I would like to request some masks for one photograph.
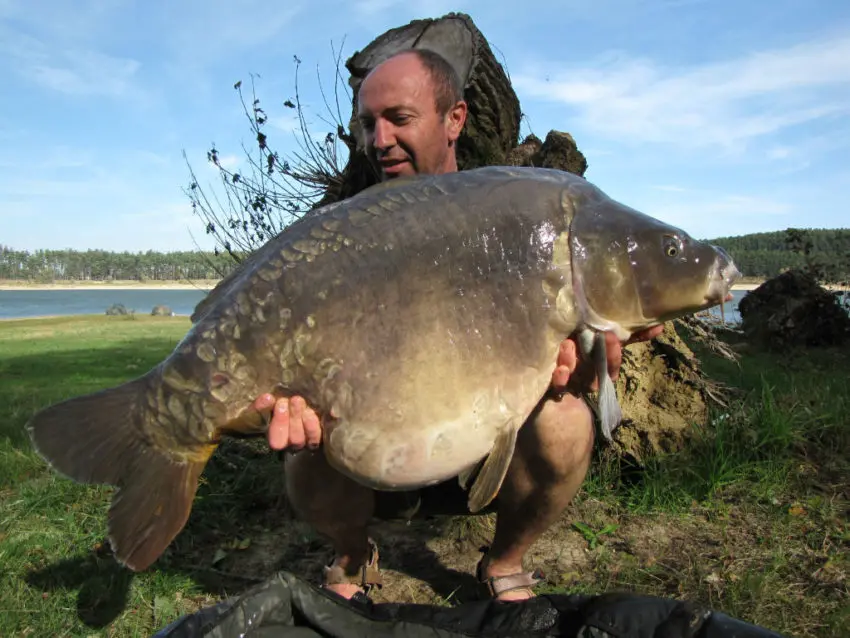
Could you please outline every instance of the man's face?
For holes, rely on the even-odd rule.
[[[434,89],[429,74],[415,56],[406,54],[387,61],[374,70],[362,83],[359,93],[358,115],[365,137],[366,153],[379,171],[382,180],[417,174],[438,174],[457,170],[454,147],[450,144],[456,140],[465,121],[466,107],[463,103],[442,116],[437,111]]]

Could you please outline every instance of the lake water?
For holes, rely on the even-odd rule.
[[[156,305],[167,305],[176,315],[190,315],[198,302],[208,293],[204,290],[111,290],[0,290],[0,319],[33,317],[51,315],[104,314],[107,309],[114,304],[122,304],[129,310],[134,310],[138,314],[149,314]]]
[[[738,310],[738,304],[749,291],[743,290],[732,290],[733,300],[725,303],[723,309],[725,317],[725,321],[730,324],[735,324],[739,323],[741,319]],[[715,307],[709,310],[709,313],[714,317],[721,318],[721,311],[720,307]]]
[[[104,290],[0,290],[0,319],[33,317],[51,315],[105,314],[107,308],[115,304],[122,304],[129,310],[134,310],[138,314],[149,314],[155,305],[167,305],[176,315],[190,315],[198,302],[207,294],[205,290]],[[726,322],[736,323],[741,320],[737,310],[737,304],[747,291],[733,291],[734,300],[725,304]],[[713,308],[711,314],[720,318],[720,308]]]

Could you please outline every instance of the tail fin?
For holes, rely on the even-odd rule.
[[[140,426],[148,407],[144,402],[146,378],[142,377],[120,386],[55,404],[34,415],[27,426],[36,451],[58,472],[78,482],[108,484],[116,487],[108,517],[109,538],[116,559],[134,571],[142,571],[155,561],[185,525],[189,515],[200,475],[214,448],[175,450],[173,454],[156,447]]]

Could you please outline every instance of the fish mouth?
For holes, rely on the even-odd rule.
[[[705,296],[706,307],[717,305],[733,299],[731,292],[731,288],[742,275],[726,251],[718,246],[712,246],[716,253],[715,262],[711,272],[708,290]]]

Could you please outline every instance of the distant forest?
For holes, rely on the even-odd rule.
[[[847,281],[850,277],[850,229],[790,229],[783,231],[750,234],[736,237],[721,237],[709,240],[728,252],[744,275],[748,277],[769,278],[775,276],[788,269],[808,268],[816,271],[819,278],[829,282]]]
[[[164,253],[152,251],[135,253],[98,250],[79,251],[71,250],[37,250],[33,252],[16,250],[0,245],[0,280],[17,280],[44,283],[68,281],[161,281],[217,279],[226,274],[235,266],[233,259],[225,253],[190,251]]]
[[[0,245],[0,280],[30,281],[36,283],[71,281],[109,281],[113,280],[158,281],[217,279],[231,271],[235,265],[233,258],[226,253],[191,251],[162,253],[153,251],[134,253],[127,252],[56,250],[21,251]],[[850,229],[791,230],[716,238],[709,241],[724,248],[732,257],[744,275],[748,277],[770,278],[789,268],[818,267],[821,278],[828,281],[847,281],[850,277]]]

